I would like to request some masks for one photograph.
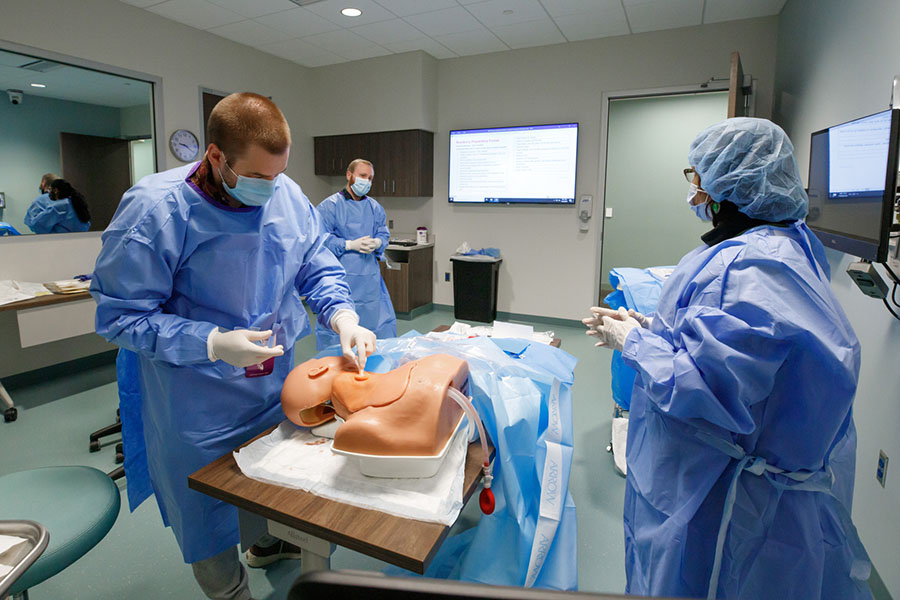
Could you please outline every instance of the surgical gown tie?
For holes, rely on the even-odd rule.
[[[832,491],[834,480],[830,468],[815,472],[807,471],[788,472],[766,462],[764,458],[748,454],[741,446],[710,434],[704,431],[698,431],[695,435],[701,441],[738,461],[729,485],[717,538],[715,557],[707,595],[708,600],[715,600],[721,570],[724,547],[735,504],[738,480],[745,471],[756,476],[762,476],[774,486],[785,490],[824,493],[835,500],[836,512],[846,533],[853,553],[854,559],[851,569],[851,578],[864,583],[869,578],[870,562],[866,551],[859,538],[850,516],[843,504],[837,500]],[[778,481],[776,475],[791,481],[790,482]]]

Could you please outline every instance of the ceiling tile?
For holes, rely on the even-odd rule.
[[[465,9],[458,7],[409,16],[405,20],[429,36],[445,35],[470,31],[483,30],[483,26]]]
[[[560,31],[551,19],[544,17],[543,19],[521,23],[492,27],[491,31],[511,48],[522,48],[563,43],[567,41]]]
[[[630,33],[627,20],[620,4],[617,1],[618,7],[613,7],[605,12],[594,12],[556,17],[555,22],[565,36],[570,42],[619,35],[626,35]]]
[[[265,52],[290,60],[303,63],[302,61],[331,53],[321,48],[298,39],[290,39],[283,41],[277,42],[260,46],[259,49]]]
[[[396,15],[377,4],[372,0],[327,0],[307,5],[306,9],[344,28],[352,27],[395,18]],[[359,17],[348,17],[341,14],[341,10],[345,8],[357,8],[363,12]]]
[[[289,0],[210,0],[210,2],[244,16],[251,18],[284,11],[292,9],[298,6]]]
[[[318,67],[331,65],[345,62],[349,62],[346,59],[330,53],[328,53],[304,60],[300,63],[308,67]]]
[[[169,0],[160,4],[149,7],[149,11],[164,17],[198,29],[204,30],[244,20],[243,16],[213,4],[205,0]]]
[[[467,6],[467,10],[472,14],[484,25],[489,28],[546,18],[547,13],[537,0],[489,0],[480,3]]]
[[[744,0],[706,0],[703,23],[712,23],[773,15],[779,14],[787,0],[757,0],[751,3]]]
[[[262,24],[284,32],[294,37],[303,37],[337,30],[341,28],[330,21],[299,7],[292,10],[256,18],[255,21]]]
[[[480,30],[456,33],[439,36],[436,39],[451,50],[461,56],[472,55],[506,50],[510,49],[505,44],[492,33],[484,28]]]
[[[249,46],[256,47],[292,38],[288,34],[260,24],[251,20],[247,20],[207,30],[210,32],[238,43],[244,44]]]
[[[701,24],[703,0],[624,0],[625,7],[632,32],[636,33],[692,26]]]
[[[423,37],[422,38],[400,42],[395,42],[384,44],[388,49],[396,53],[406,52],[418,50],[424,51],[437,59],[453,58],[458,55],[431,38]]]
[[[551,17],[563,16],[583,13],[606,12],[616,8],[624,14],[622,6],[621,0],[539,0]]]
[[[141,8],[146,8],[153,5],[162,3],[165,0],[121,0],[122,2]]]
[[[458,6],[456,0],[374,0],[380,5],[401,17],[454,7]]]
[[[351,31],[373,42],[383,45],[390,43],[418,39],[423,37],[423,33],[402,19],[392,19],[394,20],[384,21],[377,23],[350,28]]]
[[[390,51],[348,30],[340,30],[326,33],[306,37],[302,40],[339,56],[352,60],[356,60],[389,54]]]

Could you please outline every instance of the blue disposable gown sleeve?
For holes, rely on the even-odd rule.
[[[307,251],[302,267],[297,276],[296,282],[300,295],[305,297],[308,304],[317,315],[317,320],[325,327],[330,329],[330,320],[338,309],[356,310],[345,278],[347,274],[333,252],[327,247],[328,240],[333,238],[326,232],[322,217],[317,210],[309,210],[308,231],[315,231],[319,232]]]
[[[320,219],[322,227],[326,235],[325,246],[338,258],[342,257],[346,251],[346,239],[338,235],[338,229],[335,214],[335,203],[329,198],[320,203],[316,208],[315,211]]]
[[[777,263],[745,269],[730,269],[727,279],[721,254],[714,257],[712,268],[720,275],[690,282],[691,293],[685,305],[676,309],[673,323],[665,323],[657,316],[651,330],[636,328],[630,332],[624,344],[623,357],[626,363],[636,370],[649,400],[660,411],[668,416],[704,429],[710,429],[704,422],[737,434],[749,434],[756,428],[750,407],[770,396],[778,372],[788,355],[791,335],[785,316],[767,305],[763,296],[754,299],[752,289],[766,289],[767,284],[784,284],[784,277],[768,272],[779,267]]]
[[[185,230],[185,219],[178,214],[177,203],[172,199],[162,199],[128,226],[128,218],[144,211],[140,203],[126,194],[114,221],[104,234],[103,243],[92,278],[91,292],[96,302],[96,332],[107,340],[151,359],[178,365],[196,364],[208,361],[207,338],[216,325],[206,322],[190,320],[177,315],[163,312],[162,306],[172,295],[174,273],[180,259]]]
[[[34,233],[39,234],[50,233],[55,225],[59,224],[62,214],[53,207],[52,201],[41,196],[32,203],[27,212],[24,222]]]
[[[384,208],[377,202],[373,200],[375,211],[375,230],[371,236],[381,240],[381,245],[373,252],[379,261],[383,258],[385,250],[390,238],[390,232],[387,226],[386,219],[386,214]]]

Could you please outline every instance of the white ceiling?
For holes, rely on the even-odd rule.
[[[779,14],[786,0],[321,0],[301,8],[289,0],[120,0],[162,16],[309,67],[315,67],[421,49],[438,59],[682,27]],[[341,10],[349,7],[361,9],[362,15],[354,18],[342,16]]]
[[[46,97],[118,108],[149,104],[151,100],[151,85],[145,82],[82,68],[46,61],[30,56],[0,50],[0,94],[5,90],[14,89],[21,90],[26,96],[22,104],[27,103],[29,95]],[[24,68],[37,62],[41,61],[44,72]],[[45,85],[44,89],[33,87],[32,83]],[[8,98],[2,97],[0,102],[7,102]]]

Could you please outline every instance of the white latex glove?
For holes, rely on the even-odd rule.
[[[372,238],[369,236],[365,236],[352,240],[345,240],[345,250],[350,251],[354,251],[366,254],[370,253],[375,249],[371,247],[371,242]]]
[[[583,319],[582,322],[591,330],[596,330],[602,326],[602,317],[609,317],[614,319],[623,320],[629,316],[627,311],[622,306],[617,310],[599,307],[590,307],[591,317]]]
[[[213,362],[220,360],[237,367],[247,367],[261,363],[272,357],[280,356],[284,354],[283,346],[279,345],[272,347],[257,344],[256,342],[264,342],[270,338],[272,331],[256,331],[245,329],[223,332],[217,328],[212,330],[207,339],[208,359]]]
[[[647,329],[651,327],[653,321],[653,317],[648,317],[639,312],[629,308],[628,312],[628,316],[633,318],[638,321],[642,328]]]
[[[588,330],[587,334],[598,338],[599,340],[594,346],[601,346],[622,352],[625,340],[631,330],[640,327],[640,323],[632,317],[628,317],[627,312],[624,321],[610,316],[605,316],[601,317],[602,324],[595,329]]]
[[[364,240],[362,245],[364,253],[369,253],[374,251],[381,246],[381,240],[378,238],[373,238],[369,237]]]
[[[360,371],[364,369],[367,357],[375,351],[376,337],[374,333],[358,324],[359,318],[355,312],[347,309],[341,309],[335,313],[331,320],[331,328],[339,335],[341,347],[344,357],[356,363]],[[356,349],[355,354],[353,349],[354,345]]]

